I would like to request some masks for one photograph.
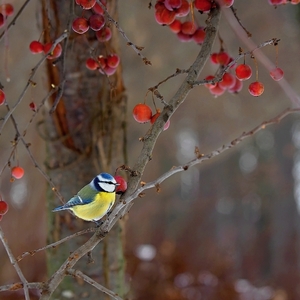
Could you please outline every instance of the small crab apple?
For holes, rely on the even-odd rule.
[[[284,3],[284,0],[268,0],[269,4],[274,5],[279,5]]]
[[[210,59],[213,64],[218,64],[218,59],[217,61],[218,53],[213,53],[210,55]]]
[[[98,31],[96,31],[96,37],[99,42],[106,42],[110,40],[112,36],[112,33],[110,28],[106,26],[107,27],[104,27]]]
[[[98,70],[100,71],[107,75],[107,76],[111,76],[112,75],[116,72],[116,68],[109,67],[108,65],[104,67],[102,72],[102,70]]]
[[[14,11],[14,8],[12,4],[7,3],[5,4],[0,5],[0,13],[1,13],[5,16],[7,17],[12,15]]]
[[[160,110],[157,110],[156,114],[153,115],[150,120],[151,124],[155,124],[154,123],[158,117],[159,117],[161,113],[160,114]],[[170,125],[170,118],[165,124],[163,129],[164,131],[168,129]]]
[[[113,68],[117,68],[120,62],[120,57],[116,54],[111,54],[107,56],[107,62],[106,62],[109,67]]]
[[[205,31],[204,28],[200,27],[198,27],[198,28],[192,36],[193,41],[194,41],[198,44],[202,44],[204,42],[206,34],[205,35]]]
[[[210,93],[216,97],[222,95],[225,91],[226,90],[222,88],[219,84],[218,82],[215,87],[209,88]]]
[[[93,14],[95,15],[91,15],[88,21],[91,29],[95,31],[98,31],[103,28],[105,24],[105,20],[103,16],[99,14]]]
[[[34,54],[42,53],[44,50],[44,46],[41,42],[37,41],[32,41],[29,46],[30,51]]]
[[[177,33],[181,31],[181,24],[180,20],[176,19],[169,25],[170,30],[175,33]]]
[[[256,81],[252,83],[251,83],[248,88],[248,90],[251,95],[256,97],[261,95],[264,91],[264,86],[261,82],[257,81]]]
[[[88,10],[92,8],[93,8],[96,3],[96,0],[76,0],[80,3],[78,3],[83,9]]]
[[[11,175],[16,179],[20,179],[22,178],[24,174],[24,170],[23,168],[19,166],[16,166],[12,168],[11,171]]]
[[[270,76],[271,76],[273,80],[278,81],[282,79],[284,75],[284,73],[282,69],[278,67],[275,67],[277,68],[271,70],[270,72]]]
[[[155,18],[156,22],[160,25],[169,25],[174,21],[176,17],[176,13],[175,11],[171,11],[166,8],[164,4],[160,3],[161,4],[159,5],[159,1],[155,6],[156,10],[155,11]]]
[[[32,102],[29,104],[29,108],[34,112],[38,111],[37,110],[37,108],[35,102]]]
[[[241,91],[243,86],[243,82],[236,78],[235,85],[232,87],[228,89],[228,92],[236,94]]]
[[[241,64],[237,66],[235,70],[236,75],[236,79],[237,78],[242,81],[247,80],[251,77],[252,73],[252,70],[250,66],[246,64]]]
[[[62,51],[62,47],[59,42],[52,51],[48,54],[47,59],[53,59],[57,58],[61,55]],[[50,42],[44,45],[44,53],[47,54],[49,52],[53,45],[54,44]]]
[[[83,34],[88,31],[89,27],[89,23],[88,20],[82,17],[78,17],[73,21],[72,26],[73,31],[74,31],[79,34]]]
[[[222,81],[219,82],[220,87],[224,88],[222,89],[227,89],[232,88],[235,84],[236,78],[231,74],[226,72],[226,74],[225,72],[222,78]]]
[[[181,32],[188,35],[192,35],[196,32],[197,28],[197,27],[194,22],[190,21],[185,21],[187,22],[182,23],[181,28]]]
[[[173,11],[175,9],[181,8],[180,7],[182,4],[182,0],[165,0],[164,3],[165,6],[168,10]]]
[[[210,89],[211,88],[215,87],[216,85],[216,83],[212,83],[214,82],[210,83],[205,83],[205,86]],[[216,77],[212,75],[208,75],[205,79],[206,80],[212,80]]]
[[[99,68],[99,64],[96,60],[92,58],[88,58],[86,61],[86,67],[90,70],[97,70],[95,69]]]
[[[195,8],[199,11],[203,13],[208,13],[212,7],[212,2],[209,0],[195,0],[194,3]]]
[[[97,2],[92,9],[96,14],[104,15],[102,14],[104,14],[104,10]],[[102,2],[104,1],[101,1],[103,5],[106,5]]]
[[[99,55],[98,57],[98,61],[100,66],[100,70],[101,68],[104,69],[107,65],[107,60],[103,55]]]
[[[184,33],[180,31],[180,32],[177,33],[177,36],[181,42],[190,42],[192,39],[192,35],[184,34]]]
[[[139,103],[141,104],[137,104],[133,109],[133,116],[135,120],[139,123],[144,123],[149,122],[152,116],[152,112],[150,107],[148,105]]]
[[[182,4],[179,8],[175,10],[176,12],[176,17],[184,17],[188,15],[190,11],[190,5],[188,1],[186,0],[182,0]]]
[[[1,196],[0,199],[0,215],[5,215],[7,212],[9,208],[8,203],[6,201],[2,200]]]
[[[1,12],[0,14],[0,28],[4,26],[5,22],[5,18]]]
[[[114,177],[118,185],[116,187],[116,193],[119,194],[123,194],[127,189],[127,183],[125,179],[121,176],[119,175],[115,175]]]
[[[5,94],[3,90],[1,88],[0,91],[0,105],[4,104],[5,100],[6,96],[5,98]]]
[[[226,53],[228,52],[222,51],[217,54],[217,58],[216,58],[218,63],[221,65],[227,65],[230,61],[230,56]]]

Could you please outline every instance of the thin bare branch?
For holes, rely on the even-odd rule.
[[[98,283],[91,278],[80,271],[75,269],[69,269],[67,272],[68,274],[82,279],[86,282],[93,286],[102,292],[108,295],[114,299],[117,300],[123,300],[123,298],[119,297],[117,294]]]
[[[1,240],[4,247],[11,263],[18,275],[22,283],[24,291],[25,299],[26,300],[30,300],[28,287],[28,283],[15,258],[8,244],[1,226],[0,227],[0,240]]]

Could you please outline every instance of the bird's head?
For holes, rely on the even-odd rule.
[[[91,183],[94,188],[98,191],[101,191],[111,193],[115,192],[116,188],[116,187],[118,184],[113,176],[107,173],[101,173],[95,177],[92,181]]]

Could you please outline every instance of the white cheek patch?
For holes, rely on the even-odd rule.
[[[99,184],[101,189],[102,189],[107,192],[114,192],[115,190],[115,185],[111,183],[101,182]]]

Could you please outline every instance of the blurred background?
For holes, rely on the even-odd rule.
[[[230,150],[183,173],[177,174],[163,183],[160,192],[147,191],[145,197],[136,200],[127,218],[125,245],[128,283],[131,298],[139,300],[186,299],[271,299],[275,300],[300,299],[299,230],[299,187],[300,121],[297,114],[286,117],[280,124],[270,126]],[[246,82],[242,91],[236,95],[227,93],[217,98],[213,97],[205,87],[196,87],[172,118],[170,128],[161,135],[154,151],[152,161],[148,164],[143,180],[151,181],[174,166],[183,164],[194,158],[194,150],[196,145],[204,155],[210,152],[276,115],[292,104],[279,85],[269,77],[268,72],[259,61],[259,79],[265,84],[265,93],[256,99],[248,93],[247,87],[250,82]],[[154,20],[154,11],[148,9],[148,1],[129,1],[120,1],[120,25],[136,45],[145,47],[143,53],[152,62],[152,66],[145,66],[139,57],[121,40],[123,74],[129,102],[128,115],[128,141],[129,167],[134,164],[142,146],[138,139],[148,130],[149,124],[137,124],[130,113],[136,104],[143,101],[147,90],[179,69],[187,69],[193,62],[200,48],[194,43],[183,43],[166,27],[159,26]],[[44,246],[46,242],[47,229],[46,212],[46,182],[30,161],[26,152],[19,146],[17,158],[26,171],[24,179],[10,183],[10,173],[6,169],[1,175],[1,193],[5,199],[9,199],[10,209],[0,224],[15,255]],[[280,39],[278,63],[285,73],[285,78],[298,94],[299,90],[300,49],[299,6],[286,5],[275,8],[269,5],[267,0],[253,0],[250,6],[248,1],[236,1],[235,7],[243,25],[252,33],[253,41],[258,44],[275,37]],[[6,94],[15,103],[28,79],[31,70],[40,58],[31,54],[28,48],[30,41],[38,39],[41,31],[37,26],[38,10],[36,1],[31,1],[7,36],[1,42],[0,81],[5,87]],[[28,105],[33,99],[40,100],[45,94],[44,87],[47,79],[41,69],[35,78],[38,86],[30,88],[16,112],[19,128],[26,125],[31,115]],[[20,264],[28,281],[42,280],[46,276],[45,252],[23,260]],[[231,29],[226,19],[222,16],[219,34],[224,41],[225,50],[233,57],[237,56],[239,47],[248,50]],[[37,161],[42,165],[45,157],[44,141],[38,134],[38,119],[36,124],[31,124],[25,136]],[[14,138],[14,131],[9,122],[0,136],[0,169],[6,164],[11,151],[11,142]],[[0,285],[19,280],[0,244]],[[185,77],[178,76],[161,85],[159,91],[168,102]],[[262,48],[263,53],[275,64],[276,54],[274,46]],[[208,62],[201,78],[216,72],[216,66]],[[213,51],[219,52],[220,42],[216,40]],[[6,107],[0,107],[0,118],[6,114]],[[17,10],[21,5],[20,1],[11,1]],[[205,16],[198,16],[200,24],[204,24]],[[147,104],[152,105],[152,98],[148,95]],[[248,63],[254,67],[253,62],[249,59]]]

